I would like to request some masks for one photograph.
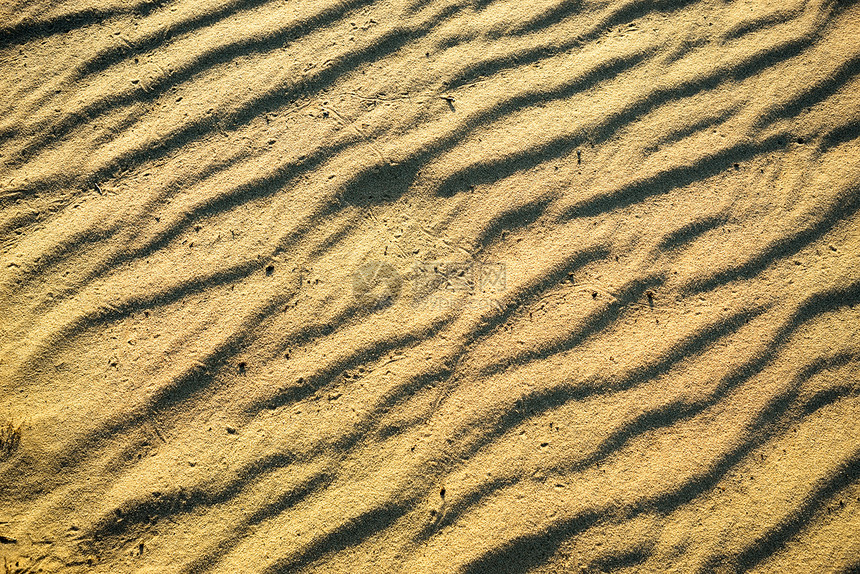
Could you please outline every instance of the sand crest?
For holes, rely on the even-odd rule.
[[[594,0],[66,0],[11,0],[0,6],[0,560],[3,574],[38,572],[392,572],[396,573],[607,572],[860,572],[860,4],[852,1]]]

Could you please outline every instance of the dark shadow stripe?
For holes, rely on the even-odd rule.
[[[573,517],[551,525],[534,534],[521,536],[487,552],[483,555],[467,564],[462,570],[464,574],[517,574],[524,573],[548,561],[566,540],[593,527],[606,517],[605,511],[585,511]]]
[[[843,221],[852,218],[860,208],[860,187],[842,193],[809,225],[805,229],[779,237],[754,253],[745,261],[703,277],[695,278],[681,288],[682,292],[688,295],[709,291],[731,282],[753,278],[776,263],[794,255],[809,245],[821,238]]]
[[[527,66],[544,59],[581,47],[586,43],[594,40],[613,28],[630,22],[644,16],[654,10],[661,10],[661,6],[675,10],[699,0],[685,0],[681,1],[671,0],[629,0],[603,17],[586,31],[575,36],[571,34],[571,40],[558,42],[482,60],[476,63],[467,65],[463,70],[449,79],[446,84],[452,89],[472,82],[481,77],[491,76],[516,67]],[[548,26],[555,18],[565,16],[567,11],[574,8],[568,3],[568,9],[563,9],[555,15],[547,14],[544,23],[526,24],[514,33],[523,34]],[[460,43],[456,38],[438,47],[438,49],[450,48]],[[536,26],[533,30],[529,28]]]
[[[608,328],[618,320],[627,306],[643,298],[647,290],[660,286],[664,280],[661,274],[630,281],[619,289],[615,300],[586,316],[577,327],[562,337],[534,344],[532,348],[525,349],[511,356],[505,357],[487,366],[480,370],[479,376],[486,377],[499,373],[512,366],[522,366],[532,362],[538,362],[575,348],[589,338]]]
[[[219,540],[217,544],[204,551],[187,566],[181,570],[189,574],[201,574],[208,571],[217,570],[219,565],[227,555],[252,533],[252,528],[267,520],[275,517],[285,512],[330,485],[332,477],[325,473],[319,473],[277,496],[273,501],[264,505],[249,515],[236,522],[228,529],[229,535]]]
[[[569,519],[553,524],[534,534],[521,536],[487,552],[464,567],[465,573],[525,572],[548,561],[563,542],[606,519],[627,520],[644,513],[656,512],[667,515],[712,489],[751,452],[784,430],[789,408],[797,394],[790,392],[773,399],[756,417],[747,432],[748,439],[728,452],[724,453],[704,472],[685,481],[671,491],[652,496],[646,496],[640,501],[626,507],[586,510]],[[860,456],[855,456],[835,478],[830,479],[821,491],[836,492],[856,480],[860,466]],[[714,562],[705,572],[713,571]]]
[[[98,520],[93,527],[87,530],[86,536],[96,538],[119,537],[146,527],[157,520],[168,519],[184,514],[199,512],[203,507],[213,507],[228,503],[247,489],[253,487],[271,473],[287,467],[295,462],[295,457],[289,453],[278,453],[264,456],[245,465],[235,473],[235,478],[222,485],[214,478],[188,489],[180,488],[170,492],[153,494],[147,493],[146,498],[126,501],[118,506],[108,515]]]
[[[276,310],[283,307],[285,300],[293,296],[292,292],[273,297],[258,307],[224,340],[215,345],[190,366],[118,416],[98,423],[73,441],[55,460],[56,467],[64,469],[54,479],[61,482],[63,474],[83,465],[102,454],[100,445],[115,440],[120,436],[143,425],[159,412],[170,412],[176,405],[184,403],[190,408],[188,400],[204,400],[215,391],[211,385],[225,364],[257,338],[257,330],[262,324],[271,318]],[[35,484],[27,489],[29,494],[22,492],[21,496],[36,496],[43,487]],[[0,471],[0,478],[6,473]],[[132,460],[131,455],[124,459]],[[130,449],[136,448],[131,444]]]
[[[503,212],[486,223],[476,237],[475,242],[481,249],[485,249],[494,242],[504,233],[509,233],[527,227],[536,221],[545,211],[555,198],[551,197],[544,197],[518,206]]]
[[[679,228],[664,235],[658,244],[657,249],[661,251],[669,251],[677,249],[693,241],[708,232],[725,225],[728,218],[724,215],[717,216],[697,218]]]
[[[772,363],[784,345],[776,339],[761,355],[755,356],[733,370],[717,384],[716,388],[701,399],[691,400],[679,399],[649,410],[624,423],[587,456],[565,469],[566,472],[580,472],[598,465],[636,438],[653,431],[672,427],[682,421],[691,419],[720,404],[730,393],[762,372]],[[807,380],[819,372],[838,368],[850,360],[845,356],[820,358],[804,367],[793,379],[788,390],[783,395],[794,404],[797,400],[799,387]]]
[[[383,201],[392,201],[406,193],[415,180],[419,171],[433,160],[456,146],[478,128],[482,128],[519,110],[553,101],[571,97],[619,75],[645,61],[652,53],[648,51],[639,51],[600,63],[567,82],[548,90],[533,90],[514,96],[469,116],[452,131],[402,160],[395,166],[383,164],[371,165],[361,171],[346,183],[340,197],[345,202],[363,207]],[[470,169],[480,170],[483,166],[460,171],[442,181],[437,187],[439,195],[449,195],[483,181],[476,176],[469,179]],[[497,173],[489,172],[485,174],[486,181],[495,181],[501,178]],[[529,166],[515,166],[510,173]]]
[[[766,309],[755,309],[750,311],[745,311],[705,326],[675,344],[662,356],[648,364],[638,366],[616,379],[607,381],[589,381],[579,384],[571,383],[533,392],[519,399],[509,408],[491,420],[477,422],[470,432],[463,431],[464,435],[478,437],[459,452],[462,458],[472,457],[511,430],[550,411],[575,401],[579,401],[598,395],[607,395],[634,388],[665,374],[682,362],[705,351],[719,341],[735,333],[755,317],[764,313]],[[610,438],[581,464],[587,466],[616,450],[628,439],[623,429],[615,436]]]
[[[827,73],[810,87],[773,107],[757,119],[756,125],[760,126],[769,124],[784,118],[792,118],[798,116],[803,110],[827,99],[855,79],[860,73],[860,53],[841,63],[835,70]]]
[[[282,388],[268,398],[257,401],[246,410],[250,415],[264,409],[275,409],[304,400],[319,390],[325,388],[339,378],[342,373],[362,365],[378,361],[384,356],[400,348],[407,347],[437,335],[454,320],[454,316],[450,315],[435,321],[427,327],[422,327],[401,335],[374,341],[352,352],[328,366],[304,377],[294,385]],[[325,334],[319,333],[315,338],[321,338]]]
[[[860,137],[860,119],[853,120],[834,128],[825,133],[822,138],[821,145],[822,151],[827,151],[832,148],[856,139]]]
[[[143,0],[135,3],[123,2],[118,6],[104,9],[94,8],[87,8],[42,20],[34,20],[29,17],[17,24],[0,27],[0,49],[23,44],[32,41],[70,32],[70,31],[98,24],[116,17],[126,15],[145,16],[164,5],[164,0]]]
[[[777,332],[765,350],[730,371],[719,383],[709,398],[687,404],[677,401],[650,411],[623,425],[590,454],[561,472],[582,471],[605,460],[633,438],[651,430],[663,427],[702,412],[707,408],[717,405],[730,391],[764,370],[773,360],[792,334],[805,322],[820,315],[860,302],[860,283],[848,287],[821,292],[808,297]],[[751,429],[770,428],[770,434],[759,440],[762,444],[773,434],[784,428],[788,421],[794,421],[809,415],[808,402],[798,404],[798,390],[805,381],[822,371],[837,369],[855,359],[853,354],[841,353],[833,356],[820,357],[802,368],[789,386],[788,390],[775,397],[756,418]],[[559,386],[518,399],[494,428],[481,434],[481,440],[458,450],[458,458],[466,460],[509,430],[552,409],[579,398],[575,388]],[[519,482],[520,478],[501,478],[479,487],[480,493],[474,492],[467,495],[449,509],[442,522],[443,526],[451,524],[492,493],[508,485]],[[648,373],[651,380],[659,374],[654,365],[635,368],[611,384],[603,391],[629,388],[633,384],[641,384],[640,373]],[[741,458],[744,454],[729,464],[715,467],[711,486]],[[675,495],[688,497],[692,486]],[[666,371],[672,364],[664,360],[662,370]],[[583,397],[595,394],[587,389]],[[667,495],[660,499],[664,502],[672,497]],[[425,531],[418,538],[432,534]],[[751,438],[757,436],[755,431],[750,431]],[[748,449],[755,448],[752,444],[741,449]],[[674,353],[683,357],[689,353]],[[487,432],[493,435],[488,441]]]
[[[640,203],[652,196],[664,195],[676,189],[680,189],[728,170],[733,164],[748,161],[757,156],[775,151],[784,147],[787,137],[779,133],[760,143],[751,143],[743,142],[696,159],[693,163],[674,167],[661,171],[652,176],[637,180],[609,193],[600,193],[577,203],[565,210],[561,216],[562,220],[596,216]]]
[[[261,114],[281,109],[300,96],[319,92],[346,74],[367,63],[379,60],[398,51],[405,46],[432,31],[434,27],[451,18],[459,10],[456,8],[442,11],[421,24],[411,27],[400,27],[383,34],[365,47],[345,54],[335,59],[330,65],[310,78],[300,78],[256,96],[231,110],[221,110],[190,122],[162,137],[156,142],[118,154],[103,167],[83,177],[82,185],[92,185],[121,169],[125,169],[161,158],[213,132],[221,130],[234,130],[250,122]],[[300,29],[305,29],[303,24],[261,40],[249,39],[234,45],[223,46],[199,58],[188,68],[163,77],[148,87],[148,92],[138,89],[119,95],[112,95],[68,116],[65,124],[50,126],[50,132],[33,140],[20,154],[31,155],[57,139],[56,134],[64,135],[89,122],[100,114],[131,103],[151,101],[174,86],[188,81],[202,71],[252,53],[279,48]],[[42,186],[35,182],[31,187],[38,191]],[[337,18],[346,15],[336,11]]]
[[[740,22],[725,32],[723,36],[723,40],[735,40],[753,32],[757,32],[786,23],[795,18],[803,13],[802,9],[796,9],[792,10],[778,10],[760,17]]]
[[[415,503],[406,503],[398,504],[388,503],[383,506],[375,508],[349,520],[331,532],[321,537],[293,556],[280,559],[263,570],[261,574],[276,574],[294,572],[301,568],[307,567],[327,555],[338,552],[357,545],[374,535],[383,531],[408,512]]]
[[[819,481],[814,490],[785,518],[778,524],[736,556],[731,556],[731,562],[737,565],[739,571],[747,571],[754,568],[783,549],[788,541],[797,537],[808,527],[829,501],[860,479],[860,454],[855,454],[836,469],[833,473]],[[726,561],[727,555],[711,558],[699,572],[711,572],[715,566]]]
[[[515,35],[524,35],[540,31],[559,23],[569,17],[583,12],[585,8],[582,0],[561,0],[554,5],[540,13],[527,19],[526,21],[517,23],[505,31],[506,34]]]
[[[602,555],[590,562],[586,570],[588,572],[598,572],[603,573],[632,568],[641,564],[647,560],[651,555],[654,544],[647,545],[640,545],[631,549],[617,551]]]
[[[216,24],[243,11],[250,11],[273,2],[271,0],[236,0],[226,3],[212,10],[199,13],[187,19],[168,23],[165,28],[160,28],[149,35],[137,38],[132,46],[124,45],[114,46],[104,49],[94,56],[86,60],[73,71],[72,81],[81,81],[90,75],[102,73],[110,67],[121,61],[145,54],[162,47],[167,43],[176,38]],[[313,21],[314,17],[307,19]]]

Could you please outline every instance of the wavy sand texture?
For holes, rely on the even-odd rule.
[[[0,9],[0,548],[6,572],[464,572],[859,572],[860,562],[860,4],[852,1],[634,0],[9,0]]]

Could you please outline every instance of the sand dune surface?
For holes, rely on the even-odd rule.
[[[0,555],[4,574],[38,572],[257,573],[860,572],[860,2],[834,0],[9,0],[0,7]]]

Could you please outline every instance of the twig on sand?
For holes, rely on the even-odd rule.
[[[166,440],[159,429],[157,421],[153,419],[151,422],[151,426],[154,432],[158,438],[159,439],[165,444],[168,442]]]
[[[366,101],[385,102],[398,101],[409,100],[413,98],[413,96],[407,96],[386,98],[376,97],[371,97],[362,95],[355,92],[346,92],[346,94]]]

